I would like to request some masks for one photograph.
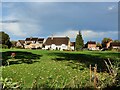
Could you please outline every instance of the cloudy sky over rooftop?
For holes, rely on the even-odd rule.
[[[4,0],[0,6],[2,9],[0,30],[4,31],[10,35],[12,41],[13,40],[24,39],[27,37],[44,37],[51,36],[52,34],[55,36],[68,36],[70,37],[73,42],[79,30],[81,30],[83,38],[85,42],[89,40],[100,41],[105,37],[109,37],[114,39],[118,39],[118,3],[116,2],[6,2],[10,0]]]

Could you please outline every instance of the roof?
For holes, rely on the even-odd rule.
[[[31,41],[37,41],[39,39],[37,38],[30,38]]]
[[[17,40],[22,44],[26,43],[25,42],[25,40]]]
[[[63,44],[68,45],[69,41],[69,37],[48,37],[45,43],[45,45],[49,45],[53,44],[58,45],[62,45]]]
[[[111,46],[120,46],[120,42],[113,42],[112,41]]]
[[[43,38],[26,38],[25,41],[43,41],[45,39]]]
[[[30,41],[31,39],[30,38],[26,38],[25,41]]]
[[[38,41],[43,41],[45,39],[43,38],[38,38]]]
[[[75,46],[75,42],[71,42],[70,45],[71,46]]]
[[[88,41],[87,44],[96,44],[96,42],[94,41]]]

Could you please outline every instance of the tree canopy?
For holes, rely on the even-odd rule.
[[[109,41],[114,41],[110,38],[103,38],[102,43],[102,47],[105,48],[106,47],[106,43],[111,42]]]
[[[7,47],[10,48],[12,44],[11,44],[9,35],[6,33],[2,31],[0,33],[0,44],[5,45],[9,46]]]
[[[112,41],[112,39],[110,38],[103,38],[102,43],[106,43]]]
[[[76,37],[75,48],[77,51],[82,49],[84,45],[84,41],[82,37],[80,30],[78,34]]]

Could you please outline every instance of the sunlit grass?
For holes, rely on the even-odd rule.
[[[24,88],[28,88],[32,87],[34,80],[37,79],[37,83],[40,85],[47,85],[47,87],[55,88],[76,87],[75,85],[79,84],[79,87],[83,87],[91,85],[89,83],[89,66],[88,68],[86,64],[87,62],[88,61],[84,62],[78,62],[76,61],[76,57],[71,58],[72,56],[71,55],[75,56],[77,53],[77,57],[79,57],[79,54],[84,54],[86,55],[86,59],[84,56],[84,58],[80,57],[83,59],[85,58],[86,60],[90,58],[87,58],[87,55],[97,56],[103,58],[113,58],[114,56],[114,59],[117,58],[120,60],[120,59],[118,56],[119,53],[117,52],[108,52],[110,53],[106,52],[99,52],[93,51],[95,52],[89,51],[74,52],[62,51],[52,51],[38,50],[34,50],[16,49],[4,49],[1,51],[5,52],[10,51],[16,52],[15,51],[27,52],[31,52],[33,54],[41,55],[40,59],[36,59],[37,62],[30,64],[24,63],[16,64],[12,64],[8,66],[2,66],[2,77],[5,78],[12,78],[14,82],[15,81],[22,81],[23,85]],[[68,58],[65,58],[67,57],[63,55],[68,55]],[[94,63],[90,62],[88,62],[92,64]],[[110,56],[108,55],[110,54]],[[71,57],[69,57],[70,55]],[[102,75],[101,73],[100,75]],[[17,57],[17,54],[16,55]],[[61,55],[58,55],[59,54]],[[61,60],[58,60],[59,59]],[[69,59],[71,60],[68,60]]]

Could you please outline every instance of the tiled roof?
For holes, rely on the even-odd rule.
[[[96,44],[96,42],[94,41],[88,41],[87,44]]]
[[[17,40],[22,44],[26,43],[25,42],[25,40]]]
[[[69,41],[69,37],[48,37],[45,43],[45,45],[49,45],[53,44],[58,45],[62,45],[63,44],[68,45]]]
[[[43,41],[45,39],[43,38],[26,38],[25,41]]]
[[[111,46],[120,46],[120,42],[113,42],[112,41]]]

